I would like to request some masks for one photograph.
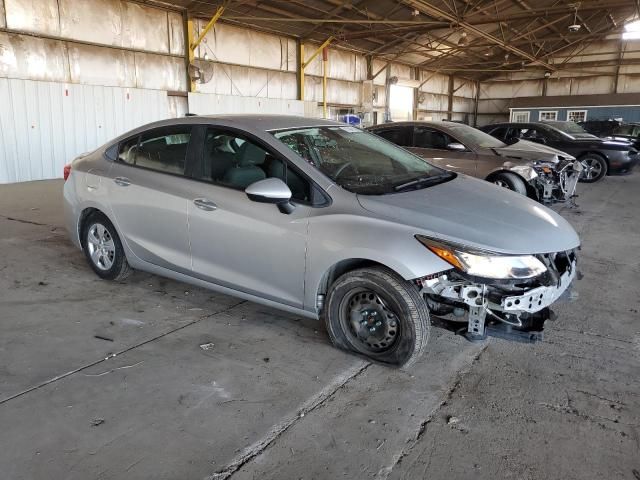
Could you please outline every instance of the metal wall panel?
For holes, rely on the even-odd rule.
[[[139,88],[164,90],[173,91],[187,91],[187,83],[185,71],[185,63],[182,58],[135,52],[135,74],[136,82],[135,86]]]
[[[129,51],[72,43],[68,43],[68,48],[71,82],[81,84],[128,87],[136,87],[136,69],[134,53]]]
[[[170,113],[166,92],[159,91],[32,81],[28,80],[0,78],[0,136],[0,183],[27,181],[61,177],[64,165],[81,153],[92,150],[114,137],[140,125],[169,117]]]
[[[6,27],[17,30],[39,33],[56,36],[60,34],[58,10],[58,5],[57,0],[5,0],[6,22]]]
[[[285,37],[259,32],[226,24],[219,23],[209,31],[196,51],[196,57],[202,59],[206,58],[217,62],[276,70],[295,71],[295,42]],[[205,26],[207,21],[199,19],[196,23],[196,30],[201,31]]]
[[[197,92],[202,93],[209,93],[226,95],[266,97],[280,99],[296,99],[297,91],[297,82],[295,73],[273,71],[243,66],[221,64],[223,63],[209,62],[214,71],[210,82],[197,84]]]
[[[185,49],[185,40],[184,23],[182,15],[176,12],[168,12],[168,25],[169,31],[170,53],[176,55],[184,55]]]
[[[547,82],[547,96],[570,95],[571,93],[571,78],[550,78]]]
[[[69,81],[69,71],[65,49],[62,42],[23,35],[0,32],[0,77],[29,78],[37,80],[64,81]]]
[[[122,2],[122,47],[149,51],[153,52],[166,53],[170,53],[167,11],[148,7],[136,3]]]
[[[386,75],[387,73],[385,67],[387,63],[386,61],[380,59],[374,58],[372,62],[372,72],[374,75],[382,69],[381,73],[373,79],[374,85],[386,85]]]
[[[199,93],[189,93],[189,112],[204,115],[215,114],[238,113],[254,113],[304,115],[305,111],[305,107],[304,102],[296,100],[285,100],[261,98]]]
[[[421,82],[425,82],[420,88],[421,93],[422,92],[440,94],[448,94],[448,89],[449,77],[450,76],[422,70],[421,73]]]
[[[78,2],[77,0],[58,0],[60,12],[60,35],[65,38],[91,42],[107,45],[122,46],[122,32],[123,28],[122,13],[123,8],[121,0],[95,0]]]

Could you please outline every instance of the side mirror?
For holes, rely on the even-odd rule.
[[[246,188],[245,192],[250,200],[261,203],[268,203],[277,205],[279,209],[282,213],[290,214],[295,208],[290,202],[292,194],[288,186],[280,178],[269,178],[252,183]]]
[[[465,146],[464,145],[460,143],[455,142],[453,143],[449,143],[446,148],[449,150],[456,151],[465,151],[467,150]]]

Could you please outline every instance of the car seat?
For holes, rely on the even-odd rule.
[[[244,142],[238,151],[236,157],[238,160],[238,165],[228,170],[224,176],[223,182],[243,189],[255,182],[266,178],[266,174],[263,169],[258,166],[264,164],[266,153],[263,149],[249,142]]]

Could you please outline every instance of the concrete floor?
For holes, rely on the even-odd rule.
[[[577,283],[578,303],[557,305],[558,321],[548,326],[545,343],[531,346],[494,339],[474,345],[445,331],[433,328],[428,354],[407,373],[374,365],[332,348],[321,324],[140,272],[120,284],[101,281],[90,271],[81,253],[71,246],[61,225],[59,181],[0,186],[0,477],[10,479],[220,479],[417,478],[494,479],[640,479],[640,255],[640,173],[631,176],[609,178],[596,185],[581,185],[580,209],[561,211],[574,225],[582,237],[581,269],[585,278]]]

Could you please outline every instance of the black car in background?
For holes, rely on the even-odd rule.
[[[502,123],[487,125],[480,129],[507,143],[522,139],[547,145],[570,154],[580,160],[584,168],[580,180],[584,182],[595,182],[608,175],[629,173],[637,162],[638,152],[629,142],[601,139],[587,132],[574,122],[522,122],[520,123]]]
[[[590,120],[577,123],[588,132],[602,138],[617,140],[625,140],[631,142],[636,149],[640,149],[640,124],[636,123],[627,123],[616,120]]]

